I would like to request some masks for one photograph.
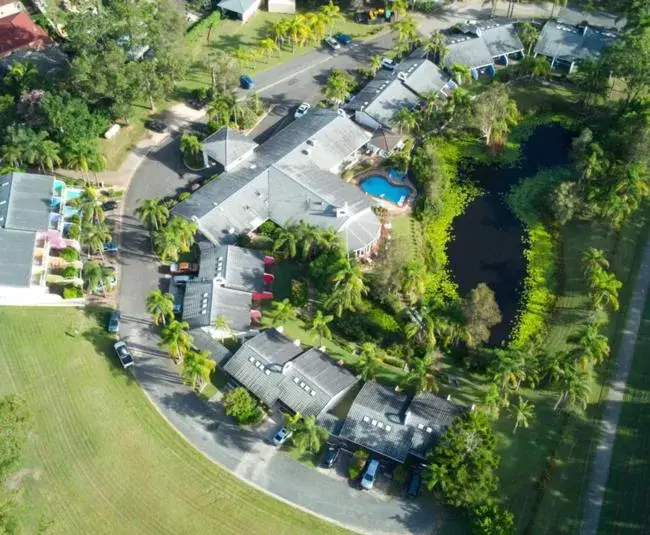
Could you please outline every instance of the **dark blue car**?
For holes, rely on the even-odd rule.
[[[116,311],[114,311],[110,316],[108,326],[107,328],[108,332],[113,333],[117,333],[119,332],[120,322],[120,313]]]
[[[240,78],[240,83],[243,89],[252,89],[255,87],[255,83],[253,79],[250,76],[246,75],[241,75]]]
[[[338,33],[334,35],[335,39],[340,43],[344,45],[348,45],[352,42],[352,38],[348,35],[343,33]]]

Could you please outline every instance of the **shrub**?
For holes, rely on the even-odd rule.
[[[264,236],[273,237],[275,233],[279,227],[271,220],[267,220],[257,229],[257,233]]]
[[[355,451],[351,460],[348,466],[348,475],[350,479],[356,479],[360,476],[369,456],[368,451],[361,449]]]
[[[303,281],[292,279],[291,282],[291,302],[294,306],[298,307],[302,307],[306,305],[308,296],[307,293],[307,289],[306,285]]]
[[[185,201],[187,199],[191,196],[191,193],[189,192],[183,192],[179,194],[178,198],[179,202]]]
[[[65,278],[74,278],[78,275],[78,271],[75,267],[71,266],[69,266],[64,268],[60,271],[60,275]]]
[[[78,240],[80,236],[80,226],[77,224],[71,224],[68,228],[67,233],[67,237],[70,239]]]
[[[58,256],[67,262],[73,262],[79,259],[79,252],[75,248],[71,247],[67,247],[60,250]]]
[[[83,296],[83,291],[80,287],[74,286],[68,286],[63,288],[63,298],[65,299],[69,299],[78,298]]]
[[[237,387],[226,393],[223,399],[223,402],[226,414],[235,418],[238,424],[250,424],[258,422],[263,415],[258,403],[244,387]]]
[[[75,214],[70,217],[70,222],[74,224],[79,224],[81,220],[79,214]]]

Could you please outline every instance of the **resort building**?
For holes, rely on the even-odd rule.
[[[550,60],[552,67],[568,69],[569,74],[573,72],[575,66],[583,59],[593,59],[599,57],[607,47],[611,45],[618,36],[615,30],[594,28],[586,24],[576,26],[550,20],[545,24],[534,49],[535,56],[543,56]]]
[[[427,392],[410,396],[372,381],[365,383],[353,403],[339,431],[334,431],[338,438],[351,444],[353,448],[361,447],[400,463],[404,462],[409,454],[423,460],[427,453],[451,424],[465,409],[461,406]]]
[[[372,210],[373,203],[359,188],[342,180],[337,174],[357,161],[360,149],[366,145],[371,135],[351,121],[345,114],[325,109],[311,109],[306,116],[291,123],[254,150],[229,171],[202,187],[172,209],[172,213],[194,221],[203,235],[215,245],[229,244],[235,235],[254,231],[268,219],[283,227],[301,221],[321,227],[331,228],[340,233],[349,251],[358,256],[369,254],[380,237],[381,223]]]
[[[590,27],[605,30],[609,30],[622,31],[625,27],[628,20],[624,17],[615,15],[601,11],[591,10],[585,10],[574,7],[562,7],[557,16],[557,22],[567,25],[576,26],[582,26],[586,25]]]
[[[66,201],[79,195],[79,190],[67,189],[63,183],[50,176],[14,172],[0,177],[0,305],[20,305],[81,304],[83,300],[64,300],[58,295],[50,292],[48,284],[60,284],[81,285],[81,261],[67,262],[57,255],[59,250],[70,247],[80,252],[79,241],[64,238],[71,216],[78,213],[78,209],[66,205]],[[68,265],[76,268],[77,276],[64,278],[55,273]]]
[[[273,294],[267,289],[273,280],[273,274],[265,274],[265,258],[260,252],[231,245],[215,245],[202,240],[199,244],[200,250],[200,260],[198,277],[185,283],[184,288],[176,286],[182,293],[182,320],[188,322],[193,337],[199,330],[214,339],[221,339],[231,336],[244,336],[256,333],[257,322],[261,317],[261,311],[253,307],[253,303],[272,298]],[[228,325],[217,325],[217,320],[223,320]],[[175,301],[177,293],[173,291]]]
[[[244,343],[240,349],[226,361],[223,370],[269,407],[276,407],[306,416],[319,416],[335,406],[357,382],[356,378],[324,352],[316,348],[306,349],[302,348],[298,339],[294,341],[284,335],[280,329],[269,329]]]
[[[496,74],[496,64],[509,65],[509,59],[521,59],[524,55],[524,47],[512,22],[507,20],[495,20],[465,25],[460,28],[460,33],[453,33],[447,37],[448,54],[445,58],[445,66],[450,69],[454,64],[464,65],[469,68],[473,79],[477,79],[480,74],[485,72],[492,75]]]

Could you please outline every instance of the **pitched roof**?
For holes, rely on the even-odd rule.
[[[617,37],[615,33],[596,30],[588,27],[580,28],[558,23],[554,21],[548,21],[544,26],[535,47],[535,53],[550,57],[555,57],[562,60],[573,62],[581,59],[598,57]]]
[[[485,43],[492,57],[501,56],[524,50],[524,46],[519,38],[517,30],[513,24],[509,23],[508,24],[488,25],[484,25],[480,26],[480,37]]]
[[[584,10],[574,7],[562,7],[557,16],[557,21],[560,23],[577,26],[585,23],[590,26],[605,29],[617,29],[622,30],[626,24],[626,17],[618,17],[615,15],[601,11],[588,10]]]
[[[210,336],[210,334],[200,327],[189,331],[189,333],[192,337],[192,342],[195,347],[200,350],[205,350],[210,352],[210,359],[216,362],[218,367],[222,367],[232,354],[232,352],[222,344]]]
[[[432,62],[426,59],[418,59],[412,55],[410,59],[405,60],[400,63],[397,68],[398,72],[405,73],[405,77],[404,84],[421,97],[427,93],[432,92],[436,93],[442,90],[450,81],[450,76]]]
[[[203,142],[203,148],[210,157],[225,168],[233,164],[236,160],[252,151],[252,150],[259,145],[238,131],[229,127],[224,127],[206,138]]]
[[[203,279],[215,279],[220,284],[229,288],[251,292],[260,291],[263,287],[263,277],[264,271],[263,252],[231,245],[214,245],[209,242],[199,242],[200,258],[198,278]]]
[[[52,196],[53,180],[51,176],[15,172],[0,177],[0,226],[8,229],[37,231],[49,229],[50,208]]]
[[[462,413],[463,408],[430,393],[424,393],[411,397],[403,393],[396,392],[392,389],[372,381],[365,383],[352,405],[341,430],[339,437],[401,462],[405,460],[409,453],[422,457],[452,422],[455,417]]]
[[[472,68],[481,68],[493,64],[493,59],[503,55],[522,51],[524,47],[519,38],[518,33],[512,22],[506,19],[496,19],[474,24],[467,24],[461,28],[463,35],[455,33],[447,36],[447,46],[449,51],[444,63],[449,67],[456,63]]]
[[[16,13],[0,19],[0,55],[4,55],[18,49],[26,47],[38,49],[52,42],[45,31],[33,22],[28,13],[24,11]]]
[[[0,286],[21,287],[26,287],[30,286],[33,259],[36,236],[36,232],[23,231],[6,229],[0,229]]]
[[[256,0],[222,0],[218,5],[219,8],[240,14],[245,13],[254,3],[255,5]]]
[[[448,37],[447,42],[448,53],[445,59],[445,66],[450,67],[456,63],[472,68],[478,69],[493,64],[493,58],[485,43],[481,38],[464,35],[455,35]]]
[[[305,350],[275,329],[270,329],[249,340],[229,359],[224,368],[229,374],[250,391],[268,405],[273,405],[279,400],[291,409],[304,415],[319,415],[333,398],[350,389],[356,382],[356,378],[348,371],[340,367],[325,353],[313,348]]]
[[[208,280],[191,280],[186,283],[185,293],[183,301],[182,316],[183,321],[187,321],[191,328],[212,326],[219,316],[226,317],[232,330],[237,333],[249,330],[251,321],[250,316],[252,301],[250,292],[227,288]]]

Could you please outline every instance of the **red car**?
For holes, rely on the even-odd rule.
[[[198,264],[186,262],[181,262],[179,263],[174,263],[170,265],[170,274],[174,275],[189,274],[194,274],[198,273],[199,269]]]

